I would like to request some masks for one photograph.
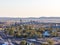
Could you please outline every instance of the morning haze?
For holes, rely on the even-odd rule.
[[[58,17],[56,16],[60,17],[59,14],[60,16],[60,0],[8,0],[10,1],[6,0],[0,0],[0,13],[1,17],[39,17],[44,16],[51,17],[49,16],[54,17]]]

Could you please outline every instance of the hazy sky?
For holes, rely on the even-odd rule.
[[[57,17],[55,16],[59,17],[60,15],[60,0],[0,0],[0,17],[35,17],[48,16],[52,16]]]

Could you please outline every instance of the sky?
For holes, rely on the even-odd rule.
[[[0,0],[0,17],[60,17],[60,0]]]

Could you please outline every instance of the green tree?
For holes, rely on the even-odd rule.
[[[21,37],[21,35],[20,31],[17,31],[15,35],[17,37]]]
[[[33,42],[31,45],[35,45]]]
[[[52,29],[51,36],[58,36],[57,30],[53,30]]]
[[[50,45],[54,45],[54,41],[50,39],[47,39],[48,44]]]
[[[9,30],[9,35],[14,35],[14,30]]]
[[[20,45],[27,45],[27,44],[26,40],[22,40],[20,43]]]

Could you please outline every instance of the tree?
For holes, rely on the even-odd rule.
[[[33,42],[31,45],[35,45]]]
[[[7,28],[5,28],[4,31],[5,34],[8,34],[9,33],[9,29]]]
[[[51,35],[54,36],[58,36],[58,34],[56,30],[52,30]]]
[[[16,37],[21,37],[21,35],[20,31],[17,31],[15,34]]]
[[[27,44],[26,40],[22,40],[20,43],[20,45],[27,45]]]
[[[12,30],[9,30],[9,35],[14,35],[14,30],[10,29]]]
[[[50,39],[47,39],[48,45],[54,45],[54,41]]]
[[[38,38],[42,38],[43,37],[42,33],[38,32],[37,33]]]

